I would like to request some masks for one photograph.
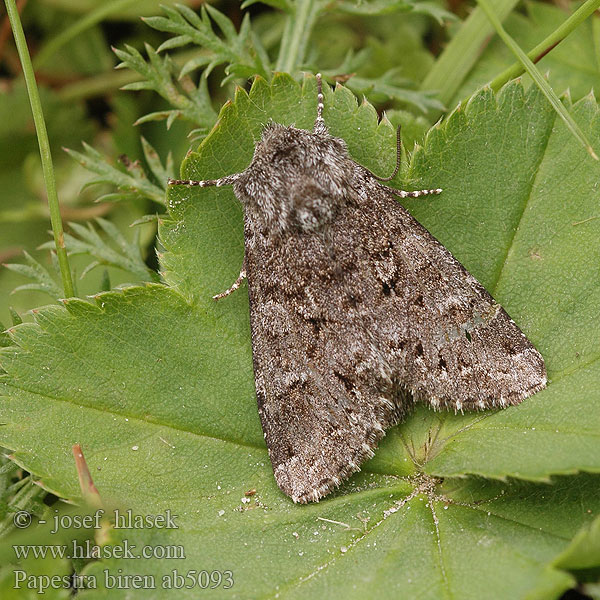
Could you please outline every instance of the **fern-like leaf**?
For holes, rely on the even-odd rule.
[[[140,281],[159,281],[159,275],[147,267],[143,259],[139,242],[139,230],[135,230],[133,242],[129,242],[112,222],[102,218],[95,218],[96,222],[108,239],[108,241],[101,237],[95,227],[90,223],[84,225],[74,222],[68,223],[74,234],[65,233],[65,242],[70,255],[86,254],[96,259],[86,267],[82,273],[82,278],[93,269],[101,265],[116,267],[132,274]],[[47,242],[42,248],[50,247],[53,242]]]
[[[108,194],[100,197],[97,201],[117,201],[146,198],[163,205],[165,204],[165,193],[167,179],[173,175],[173,164],[171,155],[167,157],[166,165],[163,167],[156,152],[146,140],[142,137],[142,145],[147,162],[158,183],[151,182],[138,161],[129,161],[125,156],[121,159],[128,172],[112,166],[102,154],[84,142],[85,154],[69,149],[64,149],[68,154],[88,170],[98,175],[87,183],[86,187],[97,184],[106,183],[114,185],[119,189],[121,193]]]
[[[56,281],[55,277],[51,273],[48,268],[44,266],[31,256],[28,252],[24,251],[24,256],[27,264],[17,263],[4,265],[7,269],[20,274],[32,280],[32,283],[22,285],[15,288],[12,293],[28,290],[33,290],[45,293],[56,299],[63,297],[63,291]],[[60,276],[55,264],[53,264],[56,278]],[[47,246],[49,248],[54,248],[54,241],[50,241]]]
[[[137,72],[142,76],[143,80],[125,85],[122,89],[127,90],[154,90],[174,108],[148,115],[135,122],[139,124],[151,120],[167,119],[167,126],[171,124],[174,119],[183,118],[209,130],[216,121],[217,114],[212,106],[205,82],[201,82],[197,87],[189,77],[177,75],[179,70],[168,55],[160,56],[149,44],[145,44],[148,60],[146,60],[138,50],[126,44],[124,49],[112,48],[118,58],[122,61],[116,68],[128,68]]]
[[[144,19],[147,24],[157,30],[173,34],[173,38],[169,39],[158,48],[157,52],[190,44],[194,44],[202,48],[203,54],[188,61],[181,70],[181,76],[199,68],[204,68],[204,77],[208,75],[216,65],[227,64],[225,71],[228,76],[225,81],[236,77],[244,79],[257,74],[269,79],[272,67],[268,56],[259,40],[252,33],[249,15],[246,14],[238,32],[230,19],[212,6],[205,4],[199,16],[187,6],[179,5],[175,8],[162,6],[166,16],[158,17],[151,17]],[[219,35],[213,29],[213,23],[218,27]]]

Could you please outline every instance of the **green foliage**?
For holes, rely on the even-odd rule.
[[[432,110],[443,110],[444,106],[436,97],[436,92],[423,92],[409,89],[411,82],[401,75],[402,69],[390,69],[378,77],[363,77],[355,75],[348,80],[347,87],[357,94],[369,96],[375,101],[384,102],[391,100],[396,100],[415,108],[425,114]],[[346,72],[350,73],[355,72],[372,59],[370,51],[366,50],[357,54],[349,53],[336,71],[331,70],[325,74],[335,78],[335,72]]]
[[[193,44],[202,48],[202,52],[186,62],[181,69],[181,78],[199,68],[203,68],[203,78],[207,77],[217,65],[226,64],[223,85],[232,80],[241,81],[257,74],[269,79],[273,69],[273,64],[259,38],[252,31],[249,15],[245,15],[238,34],[230,19],[209,5],[204,5],[200,16],[185,6],[174,8],[164,7],[166,17],[153,17],[144,20],[151,27],[175,35],[158,48],[158,52]],[[421,92],[409,89],[413,83],[404,77],[399,77],[398,68],[388,70],[375,78],[354,76],[350,81],[349,86],[358,93],[373,93],[374,98],[381,101],[394,100],[416,107],[423,112],[442,109],[443,105],[433,97],[434,92]],[[128,85],[125,89],[146,89],[151,87],[166,97],[157,79],[168,80],[165,68],[162,75],[143,67],[139,56],[126,59],[119,53],[124,63],[142,74],[146,81]],[[391,5],[369,7],[368,14],[377,15],[403,10],[429,13],[427,3],[416,5],[401,2]],[[357,55],[351,53],[331,74],[357,71],[368,61],[368,53],[362,52]],[[273,5],[288,14],[288,26],[301,19],[300,11],[302,3],[278,2]],[[295,61],[292,71],[304,68],[304,62],[308,59],[305,38],[290,59]],[[309,11],[309,21],[315,20],[328,9],[324,2],[313,2]],[[286,41],[293,45],[293,40],[286,40],[285,32],[276,68],[280,70],[286,49],[293,53],[295,46],[288,48]],[[362,14],[364,8],[357,7],[353,10],[350,3],[340,5],[340,9]],[[222,38],[213,31],[212,20],[219,26]],[[437,9],[437,17],[449,14]],[[254,4],[246,2],[244,6]],[[149,57],[153,56],[149,48]]]
[[[217,65],[227,64],[225,71],[230,76],[223,81],[236,77],[246,78],[259,74],[266,77],[271,68],[270,62],[258,38],[252,35],[249,14],[245,15],[238,33],[230,19],[207,3],[202,7],[200,16],[185,6],[180,5],[176,9],[163,7],[166,17],[153,17],[144,20],[148,25],[158,30],[170,33],[175,36],[162,44],[157,51],[169,50],[193,43],[203,48],[203,54],[187,62],[182,69],[181,75],[185,75],[198,68],[203,67],[206,78]],[[223,39],[213,32],[211,18],[220,29]]]
[[[536,85],[542,92],[555,111],[563,120],[571,132],[581,143],[595,160],[599,160],[592,146],[568,111],[564,106],[550,85],[529,57],[512,38],[503,27],[501,22],[495,14],[492,7],[487,0],[477,0],[480,7],[484,9],[488,18],[493,25],[498,35],[511,50],[526,73],[532,78]]]
[[[451,22],[456,20],[456,15],[434,2],[426,2],[399,0],[390,1],[388,0],[371,0],[362,2],[345,1],[339,3],[339,10],[345,12],[352,14],[373,16],[376,15],[383,15],[401,11],[419,13],[431,16],[440,24],[446,21]]]
[[[150,45],[146,43],[145,47],[150,62],[146,62],[139,51],[128,45],[122,50],[115,48],[114,52],[122,62],[115,68],[127,68],[137,71],[145,80],[124,85],[123,89],[130,90],[154,90],[175,108],[170,110],[153,112],[137,120],[137,124],[155,120],[167,119],[167,127],[170,127],[175,119],[184,118],[203,128],[209,128],[214,122],[216,116],[210,102],[205,81],[196,86],[188,76],[179,80],[175,80],[176,68],[169,56],[161,58]]]
[[[13,292],[28,290],[36,290],[47,294],[55,299],[60,298],[63,294],[62,290],[55,280],[59,274],[56,262],[53,259],[54,272],[54,276],[51,275],[47,269],[43,266],[28,253],[24,250],[24,254],[27,264],[6,264],[5,267],[26,277],[33,280],[33,283],[26,284],[16,287]],[[49,247],[53,248],[53,242]]]
[[[96,150],[83,141],[85,154],[65,148],[66,152],[88,170],[97,174],[95,178],[87,182],[87,186],[105,183],[111,184],[120,189],[121,193],[113,193],[100,196],[97,201],[112,202],[144,198],[163,205],[167,179],[173,176],[173,163],[171,154],[167,157],[166,166],[162,164],[158,155],[152,146],[142,137],[141,140],[146,160],[155,181],[151,182],[138,161],[133,162],[123,155],[121,159],[125,166],[127,173],[114,167]]]
[[[558,94],[562,94],[569,89],[572,98],[576,100],[588,94],[591,89],[600,89],[600,70],[595,51],[595,36],[591,21],[586,21],[578,29],[576,34],[567,38],[537,63],[539,70],[548,75],[549,81]],[[558,27],[565,19],[564,11],[555,6],[538,2],[526,2],[526,14],[511,13],[505,22],[505,28],[524,50],[528,50]],[[479,87],[489,81],[510,64],[515,59],[509,49],[498,39],[494,37],[486,48],[480,59],[460,86],[453,99],[455,103],[468,96]],[[527,87],[531,82],[528,76],[524,76],[523,81]],[[578,57],[575,62],[572,57]]]
[[[16,189],[0,206],[8,273],[33,280],[17,288],[30,300],[2,318],[13,325],[0,335],[0,442],[8,451],[0,463],[0,535],[12,535],[0,549],[0,594],[14,594],[14,543],[57,543],[41,526],[13,536],[12,516],[19,508],[47,518],[46,490],[68,500],[82,501],[71,449],[80,441],[103,502],[142,514],[175,513],[177,529],[118,530],[105,523],[95,542],[183,546],[185,560],[22,561],[19,568],[43,574],[86,573],[104,581],[104,571],[155,576],[158,597],[198,598],[199,588],[165,591],[160,578],[174,570],[232,570],[235,587],[201,591],[210,597],[353,598],[557,598],[574,585],[594,596],[599,582],[598,522],[600,478],[598,338],[600,237],[597,190],[600,169],[578,144],[537,89],[511,82],[497,94],[485,88],[457,109],[455,105],[513,61],[497,39],[479,56],[491,27],[477,8],[437,59],[431,49],[446,44],[439,24],[456,18],[440,4],[386,0],[332,3],[321,0],[266,0],[262,11],[250,0],[242,6],[163,7],[163,15],[144,19],[149,28],[118,43],[119,73],[97,73],[111,53],[88,60],[104,38],[96,17],[70,18],[53,51],[71,61],[45,61],[44,74],[78,74],[83,78],[48,96],[50,137],[72,145],[72,130],[96,137],[82,152],[66,151],[94,177],[83,186],[102,185],[97,204],[63,203],[66,247],[90,299],[71,298],[34,310],[31,291],[62,298],[55,267],[31,248],[18,265],[16,242],[34,213],[41,229],[43,209],[31,209],[24,189]],[[243,260],[242,211],[230,188],[166,187],[188,145],[186,124],[201,141],[182,162],[183,177],[212,179],[246,168],[265,123],[271,121],[311,128],[316,104],[314,78],[302,73],[319,70],[344,86],[325,89],[325,118],[333,134],[344,138],[354,159],[380,175],[391,173],[395,160],[395,123],[403,124],[404,162],[392,185],[405,188],[442,187],[441,197],[406,201],[407,208],[491,291],[541,351],[548,367],[549,387],[517,407],[475,414],[436,413],[418,405],[408,420],[389,431],[374,458],[339,490],[316,505],[295,506],[275,485],[256,409],[247,301],[244,288],[216,304],[211,298],[234,282]],[[540,66],[558,92],[570,85],[578,102],[563,102],[589,141],[599,145],[600,119],[596,99],[588,93],[598,77],[593,49],[598,29],[585,22],[580,35],[567,38]],[[32,150],[32,138],[23,115],[24,96],[17,86],[0,105],[1,136],[18,151],[0,153],[0,179],[8,190],[16,165]],[[560,9],[531,1],[526,15],[510,14],[505,29],[528,50],[565,21]],[[82,100],[101,92],[112,110],[102,136],[86,116]],[[81,598],[132,597],[131,589],[80,591]],[[40,30],[54,32],[61,14],[31,13]],[[59,183],[59,193],[79,189],[86,176],[67,170],[69,182]],[[132,240],[125,227],[158,220],[159,240],[149,227],[136,227]],[[495,1],[495,14],[508,15],[515,2]],[[6,293],[22,281],[0,279]],[[137,93],[111,98],[120,85]],[[565,69],[565,58],[581,58],[574,68]],[[431,127],[446,105],[444,120]],[[85,25],[89,35],[73,37]],[[144,135],[132,134],[132,120]]]
[[[404,181],[415,187],[442,185],[444,196],[408,207],[499,299],[545,355],[550,377],[549,388],[515,408],[472,415],[437,413],[421,408],[388,435],[374,459],[334,495],[313,506],[294,506],[276,487],[259,425],[253,389],[247,298],[242,291],[216,304],[210,297],[232,283],[242,261],[241,212],[230,189],[169,189],[169,216],[161,222],[161,236],[166,252],[160,260],[169,286],[153,285],[97,295],[93,304],[75,299],[35,312],[35,322],[11,328],[14,346],[2,350],[3,392],[11,399],[2,404],[0,439],[19,463],[37,474],[47,488],[67,497],[79,497],[70,454],[72,442],[82,438],[100,495],[140,513],[171,510],[178,515],[178,530],[161,532],[160,544],[182,544],[187,552],[181,570],[201,564],[232,570],[238,587],[263,596],[277,590],[286,597],[324,597],[330,588],[352,599],[376,592],[385,595],[477,598],[489,596],[553,598],[574,584],[575,577],[552,560],[569,550],[569,541],[599,510],[598,475],[556,475],[600,470],[600,457],[595,440],[600,420],[599,404],[589,400],[596,395],[600,376],[596,367],[597,333],[588,316],[596,314],[597,279],[589,280],[587,264],[596,264],[600,250],[597,220],[577,225],[595,211],[594,182],[599,173],[536,90],[525,95],[520,85],[510,85],[498,96],[485,91],[431,132],[404,169]],[[217,128],[184,163],[186,177],[209,177],[243,170],[266,117],[307,128],[314,118],[315,88],[312,77],[300,87],[287,76],[277,76],[271,85],[257,79],[249,95],[241,91],[223,111]],[[333,133],[346,139],[352,156],[376,172],[387,172],[394,159],[394,130],[388,123],[378,124],[374,110],[343,88],[325,92],[325,118]],[[106,560],[89,565],[85,572],[98,575],[105,568],[162,575],[172,568],[163,561]],[[575,106],[576,119],[594,140],[600,138],[597,104],[589,99]],[[152,544],[156,531],[126,532],[130,543]],[[465,576],[465,564],[478,563],[478,578]],[[565,204],[560,189],[566,187],[578,201]],[[120,542],[125,536],[113,530],[108,542]],[[196,592],[181,590],[178,597],[191,597]],[[528,132],[527,145],[516,143]],[[249,500],[243,493],[258,490]]]
[[[70,227],[78,237],[65,233],[65,241],[70,255],[87,254],[97,259],[87,265],[81,275],[82,278],[91,270],[101,265],[119,268],[135,276],[135,281],[159,281],[157,273],[148,268],[144,262],[140,246],[140,234],[139,229],[134,230],[134,239],[132,243],[128,241],[115,225],[106,219],[96,218],[96,222],[113,245],[107,243],[97,232],[90,222],[85,226],[75,223],[70,223]],[[52,243],[47,243],[41,247],[52,248]],[[13,268],[21,265],[12,265]]]

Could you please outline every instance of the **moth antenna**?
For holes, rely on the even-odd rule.
[[[400,198],[415,198],[423,196],[440,194],[443,190],[440,188],[409,191],[402,190],[386,186],[382,186],[380,187]]]
[[[323,119],[324,101],[324,97],[322,89],[322,78],[321,73],[317,73],[315,77],[317,85],[317,114],[313,130],[315,134],[316,133],[327,133],[327,128]]]
[[[396,176],[399,171],[401,163],[401,129],[400,124],[396,130],[396,135],[397,147],[396,164],[393,172],[390,176],[386,177],[381,177],[374,174],[373,175],[377,180],[382,181],[391,181]]]
[[[168,185],[181,185],[188,186],[209,187],[213,186],[220,187],[233,184],[238,178],[242,174],[238,173],[214,180],[192,180],[168,179]]]
[[[382,186],[384,189],[401,198],[412,197],[418,197],[427,195],[438,194],[442,192],[441,188],[424,190],[408,191],[400,190],[386,186]],[[368,172],[376,179],[383,182],[390,181],[396,176],[399,171],[401,163],[401,129],[399,125],[396,131],[397,141],[397,145],[396,164],[393,173],[388,177],[382,177],[378,176],[371,171]]]

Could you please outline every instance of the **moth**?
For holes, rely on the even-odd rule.
[[[317,75],[317,115],[312,131],[275,124],[266,125],[249,166],[243,172],[210,181],[170,180],[169,184],[200,187],[231,185],[244,210],[245,257],[238,281],[214,299],[226,297],[247,279],[256,393],[263,430],[278,487],[295,502],[318,501],[356,471],[371,456],[388,428],[402,420],[415,402],[425,402],[435,409],[474,410],[514,405],[546,386],[544,359],[500,305],[434,237],[408,213],[396,199],[441,193],[440,189],[405,191],[383,185],[399,171],[400,154],[392,177],[379,177],[350,158],[344,140],[331,136],[322,116],[324,107],[321,77]]]

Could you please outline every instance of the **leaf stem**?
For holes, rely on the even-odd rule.
[[[281,42],[279,55],[276,66],[276,71],[291,73],[302,63],[305,57],[306,49],[317,16],[320,10],[320,4],[319,0],[297,0],[294,7],[294,11],[288,15]]]
[[[522,65],[524,70],[529,74],[558,114],[566,124],[568,128],[585,148],[592,158],[598,161],[598,157],[584,134],[560,100],[547,81],[527,55],[506,31],[497,17],[487,0],[477,0],[478,4],[486,13],[491,23],[496,30],[499,36],[515,55]]]
[[[600,0],[587,0],[582,6],[571,15],[551,34],[526,54],[535,64],[570,34],[574,31],[576,27],[595,12],[600,6]],[[493,90],[497,91],[508,81],[522,74],[525,70],[521,62],[517,61],[491,81],[489,85]]]
[[[61,273],[65,297],[74,296],[72,278],[65,246],[63,229],[58,200],[50,147],[39,94],[32,65],[18,11],[14,0],[5,0],[7,11],[21,63],[31,105],[38,141],[49,206],[50,215],[57,255]]]

